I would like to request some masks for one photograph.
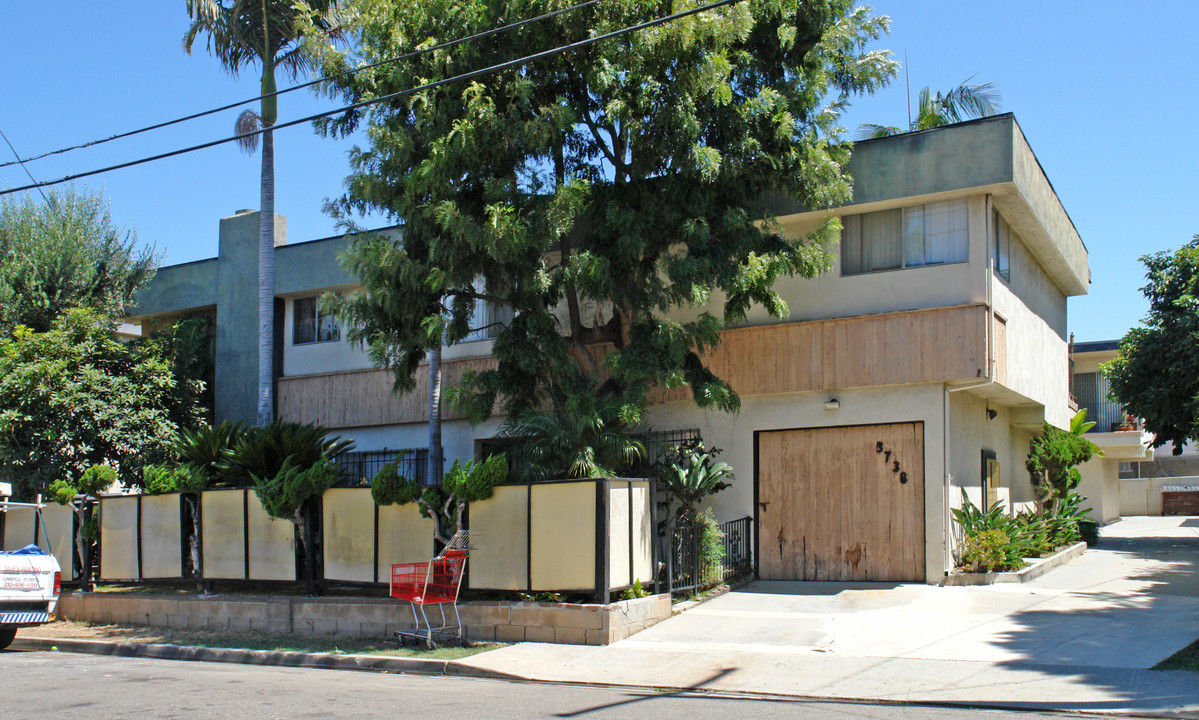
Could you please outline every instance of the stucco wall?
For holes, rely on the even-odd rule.
[[[1066,297],[1031,255],[1026,246],[1014,239],[1011,245],[1011,280],[1007,281],[995,274],[992,280],[992,293],[995,312],[1006,320],[1007,387],[1045,407],[1045,419],[1056,426],[1067,427],[1072,414],[1067,404],[1069,389],[1069,371],[1066,323]]]
[[[1103,523],[1117,519],[1121,516],[1120,497],[1121,482],[1118,477],[1119,460],[1096,457],[1080,466],[1081,481],[1077,491],[1088,498],[1081,506],[1091,509],[1091,519]]]
[[[712,505],[720,521],[754,515],[754,435],[755,431],[917,421],[924,423],[926,574],[930,581],[937,580],[950,567],[945,539],[945,507],[943,442],[943,392],[940,383],[826,393],[804,393],[792,395],[743,398],[740,414],[732,415],[713,410],[700,411],[690,401],[649,408],[648,420],[653,427],[663,429],[699,427],[706,445],[723,449],[720,459],[730,464],[736,476],[731,487],[713,498]],[[823,402],[834,397],[840,402],[839,410],[824,410]]]

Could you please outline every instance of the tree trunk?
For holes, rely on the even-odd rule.
[[[274,209],[274,176],[272,123],[263,121],[262,156],[258,261],[258,300],[259,322],[258,389],[257,422],[259,426],[270,424],[274,418],[273,378],[274,368],[274,298],[275,294]]]
[[[441,364],[442,349],[440,343],[436,348],[432,349],[429,355],[429,382],[430,394],[429,403],[429,441],[428,464],[428,484],[433,485],[440,485],[444,466],[442,444],[441,419],[441,385],[442,381]]]

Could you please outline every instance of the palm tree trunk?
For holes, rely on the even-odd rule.
[[[259,336],[257,424],[261,426],[271,423],[274,417],[273,381],[274,369],[274,309],[275,281],[274,224],[274,172],[272,123],[263,121],[260,220],[258,256],[258,286]]]
[[[428,482],[432,485],[440,485],[444,465],[443,458],[441,425],[441,358],[442,350],[440,344],[430,351],[429,374],[430,400],[429,423]]]

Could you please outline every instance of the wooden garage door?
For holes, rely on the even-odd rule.
[[[840,581],[924,581],[925,573],[923,423],[890,424],[760,432],[758,436],[759,572],[762,579]]]

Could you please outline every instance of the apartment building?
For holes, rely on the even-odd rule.
[[[739,415],[698,410],[686,390],[656,392],[647,417],[658,430],[697,429],[734,469],[737,481],[713,500],[720,519],[754,517],[758,573],[762,579],[936,581],[954,564],[950,511],[965,493],[975,502],[1000,500],[1018,508],[1033,501],[1024,461],[1029,441],[1045,421],[1065,427],[1071,418],[1066,298],[1088,292],[1088,252],[1013,116],[1009,114],[857,144],[849,168],[854,180],[853,200],[834,211],[845,226],[832,271],[817,279],[786,279],[777,286],[792,314],[782,322],[758,310],[743,326],[726,330],[722,346],[707,358],[714,372],[729,381],[743,399]],[[318,423],[354,440],[363,452],[424,448],[427,437],[427,375],[410,395],[393,395],[390,371],[373,367],[364,352],[349,345],[335,318],[322,315],[315,298],[324,291],[354,292],[354,282],[337,264],[344,237],[287,244],[285,220],[279,217],[277,227],[277,402],[279,419]],[[193,312],[215,317],[216,349],[215,402],[217,419],[254,419],[256,371],[256,213],[246,211],[221,220],[218,258],[163,268],[139,298],[136,322],[153,325]],[[473,457],[498,430],[500,417],[472,427],[450,406],[443,410],[446,461]],[[465,370],[489,367],[491,338],[483,332],[443,351],[444,383],[453,384]],[[785,231],[801,236],[829,214],[774,200],[771,207]]]

